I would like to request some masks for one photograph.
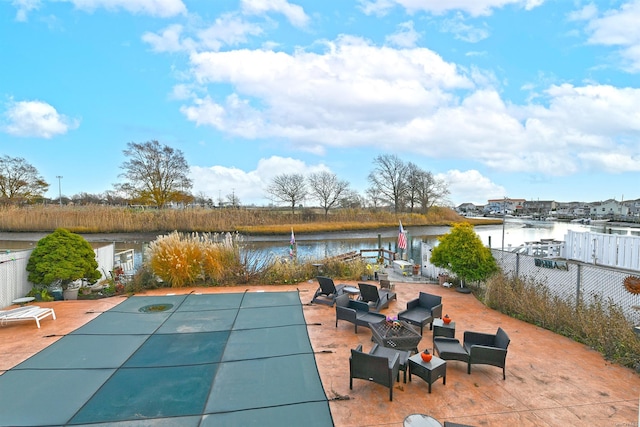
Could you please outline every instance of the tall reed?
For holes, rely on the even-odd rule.
[[[531,278],[518,278],[502,274],[498,274],[489,279],[479,296],[488,306],[511,316],[553,331],[589,346],[602,353],[605,358],[625,366],[633,368],[640,372],[640,341],[633,330],[634,325],[624,314],[623,309],[609,300],[595,298],[590,302],[566,300],[552,294],[544,283],[537,282]]]
[[[287,234],[294,225],[297,233],[330,231],[335,230],[360,230],[396,226],[400,219],[405,226],[430,225],[448,225],[465,219],[459,216],[452,209],[433,207],[427,215],[411,214],[396,214],[383,210],[353,209],[334,209],[326,218],[320,209],[303,209],[293,215],[289,212],[274,208],[214,209],[202,208],[174,209],[148,209],[144,210],[125,207],[95,205],[77,206],[38,205],[19,208],[10,206],[0,207],[0,231],[30,231],[41,232],[52,231],[61,227],[77,233],[114,233],[118,232],[133,233],[159,233],[175,231],[190,232],[217,232],[238,231],[244,234]]]

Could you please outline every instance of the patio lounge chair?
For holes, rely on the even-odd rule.
[[[40,328],[40,320],[48,316],[52,316],[53,319],[56,319],[55,313],[52,308],[43,308],[36,306],[25,306],[8,310],[0,311],[0,325],[4,326],[4,325],[9,322],[31,320],[35,320],[38,328]]]
[[[350,299],[348,294],[342,294],[337,297],[335,301],[336,315],[336,328],[338,325],[338,320],[345,320],[354,324],[355,333],[357,333],[357,327],[362,326],[369,327],[369,323],[378,323],[386,320],[386,316],[382,314],[369,311],[369,307],[367,303]]]
[[[343,290],[346,285],[343,284],[335,285],[333,279],[323,276],[317,276],[319,287],[315,293],[311,303],[318,303],[327,305],[332,306],[335,302],[336,297],[343,294]]]
[[[398,319],[420,327],[420,332],[422,336],[423,328],[426,324],[430,324],[430,331],[433,326],[433,319],[442,317],[442,297],[422,292],[420,292],[419,297],[408,302],[407,303],[406,309],[398,314]]]
[[[388,289],[378,289],[375,285],[363,283],[358,283],[360,291],[360,297],[361,301],[366,302],[373,311],[378,311],[388,307],[391,299],[398,299],[395,293]]]
[[[350,370],[350,389],[353,389],[353,379],[363,379],[371,381],[389,388],[389,396],[391,402],[393,399],[393,388],[394,384],[399,378],[399,353],[390,358],[382,355],[380,356],[369,354],[362,352],[362,345],[358,345],[356,349],[351,349],[351,356],[349,360]]]

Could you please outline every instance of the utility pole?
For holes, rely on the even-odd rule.
[[[59,205],[62,206],[61,191],[61,178],[62,180],[63,176],[56,176],[59,182]]]

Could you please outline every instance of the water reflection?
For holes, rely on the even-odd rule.
[[[640,230],[627,227],[616,227],[604,224],[592,226],[574,223],[508,219],[504,224],[476,226],[475,230],[484,245],[494,248],[502,248],[503,238],[505,248],[519,246],[525,243],[545,239],[564,240],[568,230],[616,233],[617,234],[639,234]],[[307,260],[317,260],[349,252],[381,247],[396,252],[398,228],[390,228],[382,230],[338,232],[296,235],[297,253],[299,258]],[[289,235],[285,236],[267,236],[245,237],[246,250],[255,252],[260,258],[289,256]],[[408,259],[419,260],[422,242],[435,247],[438,237],[450,231],[450,226],[420,226],[418,227],[404,227],[408,234],[409,246],[406,253]],[[148,241],[134,240],[140,236],[131,235],[131,241],[124,236],[100,235],[83,235],[91,242],[114,242],[116,252],[134,249],[136,266],[141,264]],[[34,237],[32,242],[25,240],[24,233],[16,233],[16,239],[11,238],[12,233],[2,233],[4,240],[0,240],[0,251],[17,250],[33,248],[38,239]]]

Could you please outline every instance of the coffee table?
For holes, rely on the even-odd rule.
[[[446,361],[438,357],[433,356],[430,362],[423,362],[420,352],[410,357],[408,361],[409,378],[409,382],[411,382],[412,375],[416,375],[428,383],[428,392],[431,393],[431,387],[434,382],[440,378],[443,378],[443,385],[446,385]]]
[[[380,345],[386,347],[398,350],[413,351],[418,352],[417,347],[422,337],[413,327],[406,322],[402,321],[396,322],[388,322],[384,321],[376,324],[370,323],[370,328],[372,332],[372,339]]]

